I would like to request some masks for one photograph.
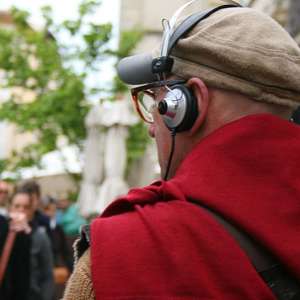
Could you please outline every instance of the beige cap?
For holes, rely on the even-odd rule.
[[[219,11],[197,24],[185,37],[180,39],[171,54],[175,61],[172,73],[187,79],[193,76],[201,78],[209,86],[239,92],[259,101],[274,103],[292,107],[300,106],[300,50],[297,44],[290,36],[276,21],[264,14],[249,8],[228,8]]]

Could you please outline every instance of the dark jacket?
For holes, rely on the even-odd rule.
[[[30,271],[30,251],[31,241],[30,236],[23,233],[19,233],[15,241],[8,264],[4,278],[2,284],[0,288],[0,299],[11,300],[29,300],[29,293]],[[7,236],[8,230],[8,220],[4,217],[0,215],[0,253],[2,253],[3,247]]]
[[[73,267],[73,257],[71,251],[67,242],[66,236],[61,226],[60,226],[56,224],[54,228],[51,228],[51,239],[53,254],[54,262],[54,266],[57,267],[67,267],[70,272],[72,271]]]
[[[51,300],[53,296],[54,283],[53,276],[53,260],[50,242],[45,229],[42,227],[34,227],[31,236],[32,241],[31,252],[31,266],[30,295],[29,300]]]
[[[50,218],[42,212],[40,210],[36,210],[38,211],[35,211],[33,219],[31,222],[32,226],[35,227],[41,227],[45,228],[46,231],[51,242],[51,233],[50,222]]]

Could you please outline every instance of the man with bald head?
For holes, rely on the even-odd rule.
[[[65,299],[152,299],[180,299],[249,300],[300,299],[299,289],[300,269],[300,205],[300,128],[290,120],[293,111],[300,103],[300,51],[296,43],[282,27],[269,17],[253,9],[242,7],[229,1],[230,3],[182,18],[183,8],[169,21],[163,20],[164,34],[160,53],[125,58],[118,65],[119,76],[125,83],[136,86],[131,91],[134,105],[141,117],[148,125],[150,135],[156,141],[162,179],[144,188],[133,189],[113,203],[85,229],[77,247],[80,258],[66,290]]]

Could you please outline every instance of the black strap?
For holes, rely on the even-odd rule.
[[[275,296],[277,300],[300,300],[300,287],[299,283],[294,276],[293,276],[286,270],[280,265],[278,265],[268,270],[264,271],[259,274],[272,291]]]
[[[262,272],[271,268],[277,265],[277,261],[273,258],[271,254],[269,253],[261,246],[256,242],[248,235],[239,229],[220,215],[215,212],[209,208],[195,201],[191,201],[204,210],[220,223],[237,242],[242,249],[247,255],[250,259],[257,272]]]
[[[207,18],[214,13],[222,9],[228,8],[241,7],[243,7],[237,4],[225,4],[227,5],[223,5],[216,7],[212,9],[208,9],[194,14],[185,19],[176,29],[173,33],[170,39],[168,47],[168,55],[166,56],[169,56],[172,50],[176,44],[178,40],[182,38],[185,34],[194,28],[198,23]]]

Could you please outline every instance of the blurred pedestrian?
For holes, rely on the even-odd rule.
[[[77,237],[79,233],[79,230],[82,225],[86,224],[86,220],[80,215],[79,210],[77,203],[72,203],[70,200],[66,199],[61,199],[59,202],[59,206],[60,210],[59,215],[59,223],[63,228],[63,229],[67,236],[72,237]]]
[[[60,199],[59,198],[57,202],[56,217],[57,223],[62,226],[63,221],[63,217],[67,209],[70,205],[70,201],[68,199],[64,198]]]
[[[22,192],[18,191],[13,196],[10,205],[10,213],[24,213],[30,225],[31,229],[30,238],[31,238],[30,257],[30,273],[29,300],[52,300],[54,284],[53,277],[53,258],[51,246],[48,236],[44,227],[38,225],[34,218],[35,212],[35,201],[30,193]]]
[[[7,241],[7,237],[14,232],[17,234],[10,253],[8,253],[8,259],[6,267],[4,269],[4,276],[2,281],[0,284],[0,299],[7,300],[29,300],[30,274],[30,249],[31,245],[30,234],[29,236],[31,230],[27,221],[24,213],[14,213],[9,216],[11,217],[0,216],[0,250],[1,264],[2,262],[3,254]]]
[[[80,227],[85,224],[86,224],[86,220],[79,214],[79,211],[77,203],[72,203],[66,210],[63,216],[62,220],[62,224],[67,235],[72,236],[78,236]]]
[[[57,201],[53,198],[49,196],[41,197],[41,202],[43,207],[43,211],[50,219],[50,228],[52,247],[54,262],[54,279],[56,284],[55,293],[55,299],[60,299],[62,295],[66,282],[72,270],[73,266],[73,255],[71,249],[68,244],[66,236],[61,226],[57,224],[56,217]]]
[[[40,186],[36,181],[32,180],[29,180],[22,183],[17,188],[17,192],[20,193],[25,193],[29,194],[32,200],[33,217],[31,223],[35,226],[37,226],[44,227],[50,239],[51,239],[50,228],[50,221],[49,217],[42,212],[41,207],[41,191]]]

